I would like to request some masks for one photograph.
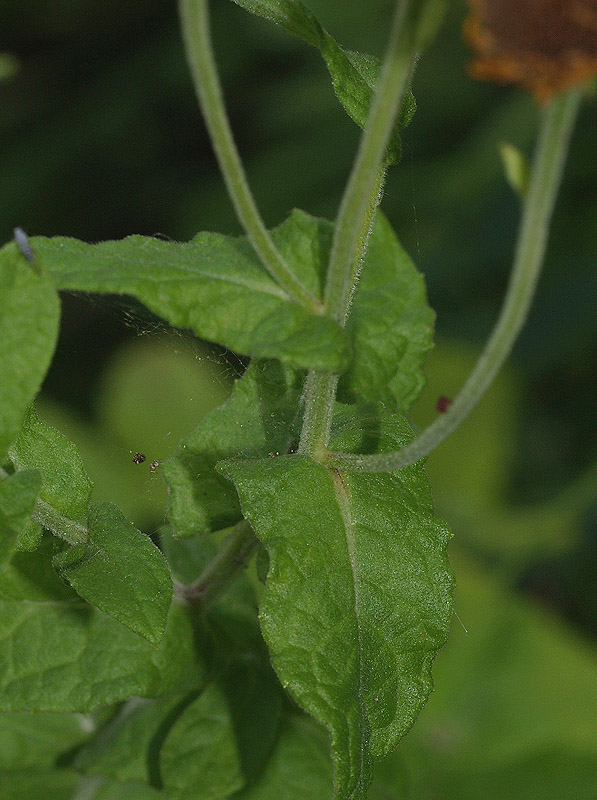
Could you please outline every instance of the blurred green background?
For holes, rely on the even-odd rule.
[[[597,225],[597,102],[582,107],[554,220],[549,253],[533,311],[506,370],[469,421],[428,459],[438,509],[455,531],[452,553],[459,588],[452,639],[436,662],[436,693],[396,755],[379,769],[378,798],[597,798],[597,675],[594,640],[597,629],[596,375]],[[17,224],[31,234],[70,235],[93,241],[138,233],[185,240],[201,229],[240,233],[220,179],[193,94],[179,38],[175,3],[162,0],[0,0],[0,237],[6,242]],[[412,417],[418,426],[432,418],[438,395],[453,396],[470,369],[496,317],[506,286],[518,216],[518,202],[504,178],[497,146],[505,140],[531,153],[539,114],[530,99],[517,90],[473,82],[467,75],[467,54],[460,35],[465,5],[455,1],[440,36],[421,62],[413,82],[419,110],[403,137],[404,159],[391,173],[383,206],[402,241],[426,277],[431,306],[437,311],[437,345],[428,362],[428,386]],[[40,414],[76,441],[96,487],[96,499],[111,499],[150,534],[163,522],[166,494],[161,478],[132,463],[132,453],[144,451],[149,461],[165,458],[208,409],[221,403],[242,367],[235,358],[169,329],[127,298],[65,296],[61,340],[40,404]],[[225,0],[213,0],[214,36],[231,119],[255,194],[268,224],[280,223],[294,206],[333,219],[360,133],[338,105],[319,54]],[[322,22],[343,45],[381,55],[393,4],[385,0],[309,0]]]

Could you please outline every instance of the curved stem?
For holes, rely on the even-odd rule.
[[[408,465],[429,454],[465,419],[481,398],[511,351],[513,345],[526,319],[539,276],[546,248],[550,221],[562,174],[571,134],[581,98],[581,91],[574,90],[555,98],[544,110],[518,237],[511,277],[503,307],[496,325],[475,367],[458,395],[447,411],[402,450],[384,454],[362,455],[330,453],[327,460],[330,465],[358,471],[379,472],[391,471]]]
[[[178,583],[175,588],[178,595],[191,604],[206,603],[212,601],[224,591],[240,570],[244,569],[248,560],[258,546],[258,541],[249,523],[243,520],[235,526],[233,533],[226,538],[212,561],[207,565],[197,580],[188,587]]]
[[[185,48],[196,92],[218,162],[237,216],[257,254],[272,277],[292,298],[316,313],[323,313],[323,305],[301,284],[277,249],[263,222],[251,193],[233,137],[225,109],[222,92],[214,59],[209,28],[208,0],[179,0],[179,9]]]

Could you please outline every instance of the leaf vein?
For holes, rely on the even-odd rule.
[[[357,796],[357,792],[364,794],[365,755],[368,748],[368,738],[366,734],[368,726],[368,717],[364,698],[363,673],[365,658],[363,651],[363,643],[360,616],[360,607],[361,603],[359,581],[356,565],[357,561],[353,520],[350,505],[348,488],[340,471],[332,468],[331,473],[334,490],[345,530],[347,547],[353,581],[358,644],[358,654],[359,682],[358,693],[361,723],[359,734],[360,738],[360,760],[358,781],[352,796]]]

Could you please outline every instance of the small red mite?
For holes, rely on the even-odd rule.
[[[452,400],[442,395],[438,398],[437,402],[436,407],[437,412],[441,413],[445,413],[448,409],[452,402]]]

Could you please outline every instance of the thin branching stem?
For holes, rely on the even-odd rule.
[[[447,412],[438,418],[408,445],[401,450],[383,454],[365,455],[330,453],[327,462],[332,466],[353,470],[372,472],[384,472],[404,467],[429,454],[466,418],[482,397],[508,356],[527,317],[545,255],[550,222],[581,97],[581,91],[574,90],[554,98],[542,113],[540,130],[531,172],[529,187],[525,199],[509,286],[498,321],[474,369]]]
[[[296,277],[276,247],[263,222],[248,184],[241,160],[238,153],[227,116],[213,52],[210,33],[208,0],[179,0],[179,10],[186,52],[196,92],[216,156],[237,216],[258,256],[274,280],[285,290],[290,297],[316,313],[323,313],[323,305],[302,284]]]
[[[203,606],[217,598],[246,566],[248,561],[258,547],[258,541],[249,523],[243,520],[236,525],[230,535],[224,540],[215,556],[206,567],[195,582],[187,586],[177,583],[175,587],[177,595],[193,605],[199,604]]]

